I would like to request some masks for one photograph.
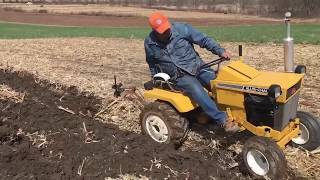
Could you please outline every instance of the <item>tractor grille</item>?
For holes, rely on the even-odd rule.
[[[301,86],[301,79],[299,82],[290,88],[289,88],[287,92],[286,99],[287,99],[297,92],[297,89],[298,91]]]
[[[274,103],[266,96],[247,94],[245,100],[246,113],[248,122],[249,122],[256,126],[267,126],[279,131],[283,130],[286,127],[290,120],[295,118],[298,104],[299,97],[299,93],[296,93],[289,101],[284,104],[280,104]]]
[[[286,127],[290,120],[296,118],[296,114],[298,105],[299,97],[299,93],[297,93],[288,101],[284,104],[279,105],[279,113],[276,117],[275,115],[275,127],[277,130],[281,130]]]

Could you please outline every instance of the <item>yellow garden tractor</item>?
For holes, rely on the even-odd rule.
[[[242,58],[242,46],[239,47],[240,60],[233,60],[223,67],[219,68],[224,59],[218,59],[205,64],[206,67],[217,65],[218,67],[217,78],[211,81],[211,92],[207,92],[217,104],[220,110],[224,111],[228,114],[229,120],[236,122],[239,126],[241,131],[246,130],[255,135],[245,141],[242,153],[244,162],[250,173],[256,177],[268,177],[274,179],[279,179],[285,174],[287,165],[285,156],[282,150],[290,143],[294,146],[300,146],[308,150],[313,150],[320,146],[320,124],[318,120],[309,113],[298,110],[299,95],[302,88],[303,81],[306,71],[306,67],[301,65],[294,67],[293,60],[293,41],[290,35],[290,25],[289,20],[290,14],[286,13],[286,21],[288,32],[287,38],[284,40],[285,46],[285,72],[266,72],[260,71],[243,63]],[[153,140],[159,143],[168,143],[181,140],[185,137],[188,131],[189,119],[184,115],[198,108],[198,105],[181,92],[176,91],[167,74],[160,73],[155,75],[151,81],[145,84],[144,98],[154,100],[144,105],[140,118],[143,133],[147,135]]]

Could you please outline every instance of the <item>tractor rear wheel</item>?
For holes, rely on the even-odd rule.
[[[167,144],[171,142],[176,142],[183,138],[187,130],[189,125],[189,121],[184,117],[173,107],[169,103],[156,101],[145,105],[145,106],[140,115],[140,119],[142,131],[142,133],[147,135],[153,140],[159,143],[163,143]]]
[[[301,119],[300,120],[300,124],[299,127],[300,131],[300,135],[292,140],[291,145],[295,147],[299,147],[300,146],[310,151],[317,149],[320,145],[320,122],[314,117],[310,114],[306,112],[301,111],[297,111],[297,118]]]
[[[251,174],[256,178],[262,179],[267,177],[271,179],[282,179],[286,173],[287,165],[286,159],[284,153],[274,141],[268,138],[264,137],[255,136],[250,138],[246,141],[242,152],[245,165]]]

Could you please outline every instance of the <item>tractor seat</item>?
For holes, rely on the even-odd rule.
[[[171,91],[178,92],[176,91],[180,92],[180,91],[172,81],[170,81],[170,76],[168,74],[164,73],[158,73],[154,75],[152,80],[148,81],[149,82],[144,83],[144,87],[146,90],[150,90],[154,88],[158,88]]]

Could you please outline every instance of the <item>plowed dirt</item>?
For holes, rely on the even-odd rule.
[[[189,177],[193,179],[204,179],[211,177],[222,179],[232,178],[237,168],[227,171],[222,169],[217,162],[218,158],[207,153],[202,154],[190,151],[175,151],[171,145],[161,145],[154,143],[145,136],[122,130],[112,124],[104,124],[93,120],[92,114],[96,113],[101,103],[100,99],[87,93],[81,93],[74,87],[64,87],[44,81],[40,81],[31,74],[24,72],[16,72],[0,69],[0,83],[23,96],[20,102],[15,102],[9,99],[0,99],[0,106],[1,111],[0,118],[0,166],[2,179],[92,179],[108,177],[116,177],[120,174],[133,174],[137,176],[141,175],[155,179],[160,179],[174,177],[184,179]],[[59,109],[59,106],[67,109],[72,113]]]

